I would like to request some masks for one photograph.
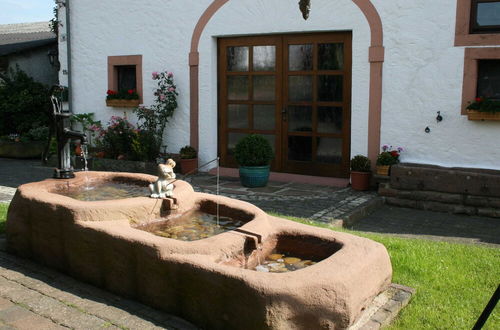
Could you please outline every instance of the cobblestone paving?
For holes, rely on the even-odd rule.
[[[30,182],[40,181],[53,176],[53,168],[42,166],[40,160],[24,160],[0,158],[0,186],[15,188],[22,184]],[[3,190],[0,190],[0,194],[2,194]]]
[[[14,257],[0,251],[0,329],[128,329],[197,329],[193,325],[172,315],[160,312],[134,301],[124,299],[110,293],[82,283],[60,273],[26,260]]]
[[[268,212],[273,212],[289,216],[306,218],[321,223],[333,223],[354,211],[378,196],[373,192],[363,192],[355,191],[349,188],[343,188],[283,182],[269,182],[268,187],[258,188],[246,188],[241,186],[238,178],[221,178],[219,184],[219,191],[217,191],[217,177],[201,174],[191,177],[187,177],[186,181],[190,182],[197,191],[221,195],[249,202]]]

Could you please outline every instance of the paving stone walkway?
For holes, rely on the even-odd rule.
[[[128,300],[73,279],[58,272],[23,259],[12,256],[4,252],[0,252],[0,329],[92,329],[197,329],[193,325],[179,318],[156,310],[134,301]]]
[[[258,188],[248,188],[241,186],[238,178],[231,178],[225,177],[219,179],[219,190],[217,190],[217,177],[205,174],[197,174],[197,175],[185,178],[197,191],[221,195],[249,202],[268,212],[278,213],[282,215],[305,218],[324,224],[342,225],[342,221],[348,219],[352,221],[364,215],[365,208],[380,204],[381,200],[375,192],[362,192],[353,190],[349,188],[343,188],[284,182],[269,182],[266,187]]]

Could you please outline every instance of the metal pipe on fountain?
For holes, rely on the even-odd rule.
[[[72,131],[70,128],[70,118],[72,114],[68,111],[63,111],[62,104],[60,97],[56,96],[57,92],[61,92],[62,86],[54,86],[52,90],[51,100],[53,108],[53,117],[55,124],[58,160],[58,168],[55,169],[53,177],[59,179],[67,179],[75,177],[71,164],[70,143],[71,140],[80,140],[82,144],[87,144],[87,136],[82,132]]]

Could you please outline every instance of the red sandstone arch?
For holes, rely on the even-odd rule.
[[[383,35],[383,31],[381,19],[376,9],[370,0],[352,0],[364,14],[370,27],[371,35],[371,43],[369,49],[370,75],[368,133],[368,156],[374,165],[379,152],[380,142],[382,87],[382,71],[384,58]],[[190,77],[190,144],[198,150],[199,144],[199,57],[198,46],[201,35],[206,25],[217,11],[230,0],[214,0],[204,12],[197,23],[193,32],[191,42],[191,47],[189,55]]]

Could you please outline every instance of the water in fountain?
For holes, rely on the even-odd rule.
[[[317,263],[316,261],[310,260],[304,260],[297,257],[292,256],[286,253],[281,253],[275,250],[271,254],[267,256],[262,264],[260,262],[253,270],[264,272],[281,273],[293,271],[311,266]]]
[[[245,224],[245,222],[243,221],[228,217],[206,213],[196,210],[166,220],[160,219],[156,221],[136,227],[138,229],[150,232],[158,236],[186,241],[192,241],[210,237],[227,231],[233,230]]]
[[[82,201],[92,201],[111,200],[146,196],[150,193],[148,187],[143,186],[126,182],[115,182],[113,181],[90,185],[90,181],[83,186],[71,186],[69,185],[60,187],[53,192]]]

